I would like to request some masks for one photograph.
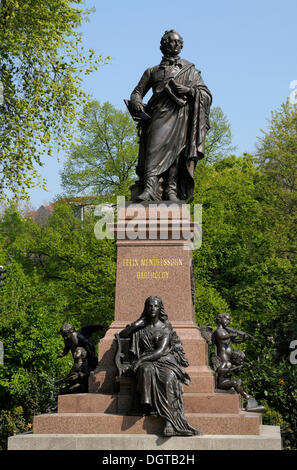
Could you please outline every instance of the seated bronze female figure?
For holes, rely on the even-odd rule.
[[[155,414],[165,419],[163,435],[168,436],[178,435],[183,436],[189,436],[201,434],[188,423],[185,416],[182,396],[183,392],[183,384],[190,384],[190,378],[183,368],[188,366],[188,362],[185,356],[181,342],[171,325],[165,312],[161,298],[157,297],[148,297],[145,302],[144,310],[140,318],[128,326],[119,334],[120,338],[130,338],[130,351],[133,357],[131,368],[136,380],[136,389],[140,402],[143,414]]]

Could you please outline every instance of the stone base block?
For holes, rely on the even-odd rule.
[[[118,433],[123,434],[156,434],[161,435],[163,430],[164,422],[161,418],[149,416],[144,417],[134,416],[124,416],[112,414],[96,413],[59,413],[34,416],[33,429],[35,434],[71,434],[75,433],[84,434],[114,434]],[[248,434],[260,434],[261,415],[254,413],[241,412],[237,414],[219,413],[186,413],[186,417],[192,426],[206,434],[233,434],[237,435]]]
[[[65,395],[58,396],[58,413],[123,413],[129,410],[132,405],[132,398],[128,395],[111,395],[84,393],[83,394]],[[184,393],[184,405],[186,413],[219,413],[222,411],[225,413],[239,413],[239,395],[223,393]]]
[[[208,435],[188,437],[176,437],[166,438],[154,435],[145,434],[141,435],[137,434],[33,434],[21,434],[8,438],[8,450],[112,450],[156,450],[160,452],[167,450],[188,450],[192,451],[199,450],[282,450],[280,431],[279,426],[261,426],[259,435]]]

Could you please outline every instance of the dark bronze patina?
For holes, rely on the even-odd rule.
[[[120,354],[116,355],[116,360],[123,375],[132,375],[135,379],[136,398],[140,406],[138,411],[134,408],[130,414],[149,415],[156,415],[164,418],[165,423],[163,432],[163,436],[189,436],[201,434],[189,424],[185,416],[182,396],[183,390],[182,384],[190,384],[190,378],[183,368],[188,366],[188,362],[185,356],[181,341],[172,327],[165,312],[161,298],[152,296],[146,299],[143,313],[140,318],[121,331],[117,337],[118,341],[129,339],[129,360],[125,359],[123,367],[119,366]],[[127,351],[122,356],[127,358]]]
[[[140,139],[138,164],[136,170],[139,180],[132,188],[132,200],[147,201],[169,200],[173,201],[186,200],[192,195],[194,186],[194,170],[198,160],[204,157],[204,148],[203,143],[209,127],[209,111],[212,99],[211,94],[201,78],[201,72],[195,68],[194,64],[179,57],[183,44],[183,39],[175,30],[165,31],[162,38],[160,47],[163,57],[159,65],[149,68],[145,72],[131,95],[130,101],[125,101],[132,116],[138,123]],[[142,103],[142,99],[151,88],[154,93],[146,106]]]
[[[229,327],[230,317],[229,313],[222,313],[217,316],[217,328],[213,331],[211,327],[207,326],[200,327],[200,330],[203,337],[208,343],[216,346],[216,355],[211,356],[211,362],[216,373],[217,381],[216,385],[219,390],[234,390],[247,400],[247,404],[246,411],[260,412],[264,412],[265,408],[261,405],[250,395],[243,389],[241,378],[233,378],[233,374],[239,375],[244,364],[245,354],[240,349],[233,350],[232,343],[242,343],[248,339],[257,340],[249,334],[239,330]]]
[[[60,330],[64,340],[64,349],[62,353],[58,354],[58,358],[63,358],[70,350],[73,357],[74,363],[68,374],[63,378],[55,382],[56,385],[61,386],[59,392],[60,394],[81,393],[88,392],[88,378],[91,371],[94,370],[98,362],[94,345],[90,339],[89,339],[92,334],[100,330],[104,330],[105,327],[98,325],[86,325],[76,332],[71,324],[65,323]]]
[[[4,286],[3,285],[2,280],[3,282],[6,278],[7,277],[3,274],[6,273],[6,269],[2,266],[0,266],[0,288]]]

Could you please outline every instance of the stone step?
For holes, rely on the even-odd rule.
[[[154,434],[161,435],[163,430],[164,422],[162,418],[148,416],[144,417],[134,416],[123,416],[114,414],[94,413],[58,413],[34,416],[33,429],[34,434],[98,434],[102,433],[107,434]],[[223,413],[186,413],[187,419],[192,426],[206,434],[258,435],[260,433],[261,415],[256,413],[241,412],[237,414]]]
[[[45,450],[49,451],[54,450],[83,450],[96,451],[101,450],[118,451],[128,450],[132,451],[139,450],[147,451],[150,450],[158,451],[158,455],[169,450],[173,451],[180,450],[197,451],[205,450],[212,451],[216,450],[220,451],[225,450],[247,450],[251,451],[256,450],[282,450],[282,444],[279,426],[261,425],[259,435],[207,435],[188,437],[171,437],[170,439],[152,434],[82,434],[35,434],[25,433],[9,437],[8,440],[8,450]],[[251,452],[250,455],[256,455]]]
[[[127,395],[114,395],[83,393],[84,394],[62,395],[58,396],[58,413],[126,413],[131,407],[131,396]],[[185,411],[191,413],[239,413],[239,395],[235,394],[219,393],[183,393]]]
[[[238,394],[216,393],[184,393],[183,397],[184,403],[184,408],[186,413],[230,413],[235,414],[240,412],[239,406],[240,404],[240,398]],[[119,394],[117,398],[117,408],[115,408],[118,413],[126,413],[131,407],[131,397],[126,395]]]
[[[214,375],[212,370],[207,365],[202,365],[200,366],[190,366],[185,370],[191,376],[191,382],[189,385],[184,387],[185,393],[214,393]],[[96,393],[111,394],[116,392],[115,384],[116,378],[116,369],[110,370],[100,369],[99,365],[96,370],[91,372],[89,379],[89,393]]]
[[[201,366],[190,366],[186,368],[186,372],[188,373],[191,378],[191,382],[188,386],[184,386],[184,393],[213,393],[215,389],[215,384],[214,373],[206,364]]]

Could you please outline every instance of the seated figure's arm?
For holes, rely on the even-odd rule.
[[[63,358],[66,354],[67,355],[70,350],[70,346],[66,345],[65,345],[62,353],[59,353],[57,357],[59,358]]]
[[[165,335],[164,335],[160,341],[156,349],[151,353],[144,354],[134,363],[133,368],[135,372],[140,365],[140,364],[147,361],[152,362],[158,360],[164,353],[168,347],[169,345],[169,333]]]
[[[126,326],[126,328],[119,333],[120,338],[128,338],[136,331],[144,327],[145,325],[144,319],[142,317],[134,322]]]

